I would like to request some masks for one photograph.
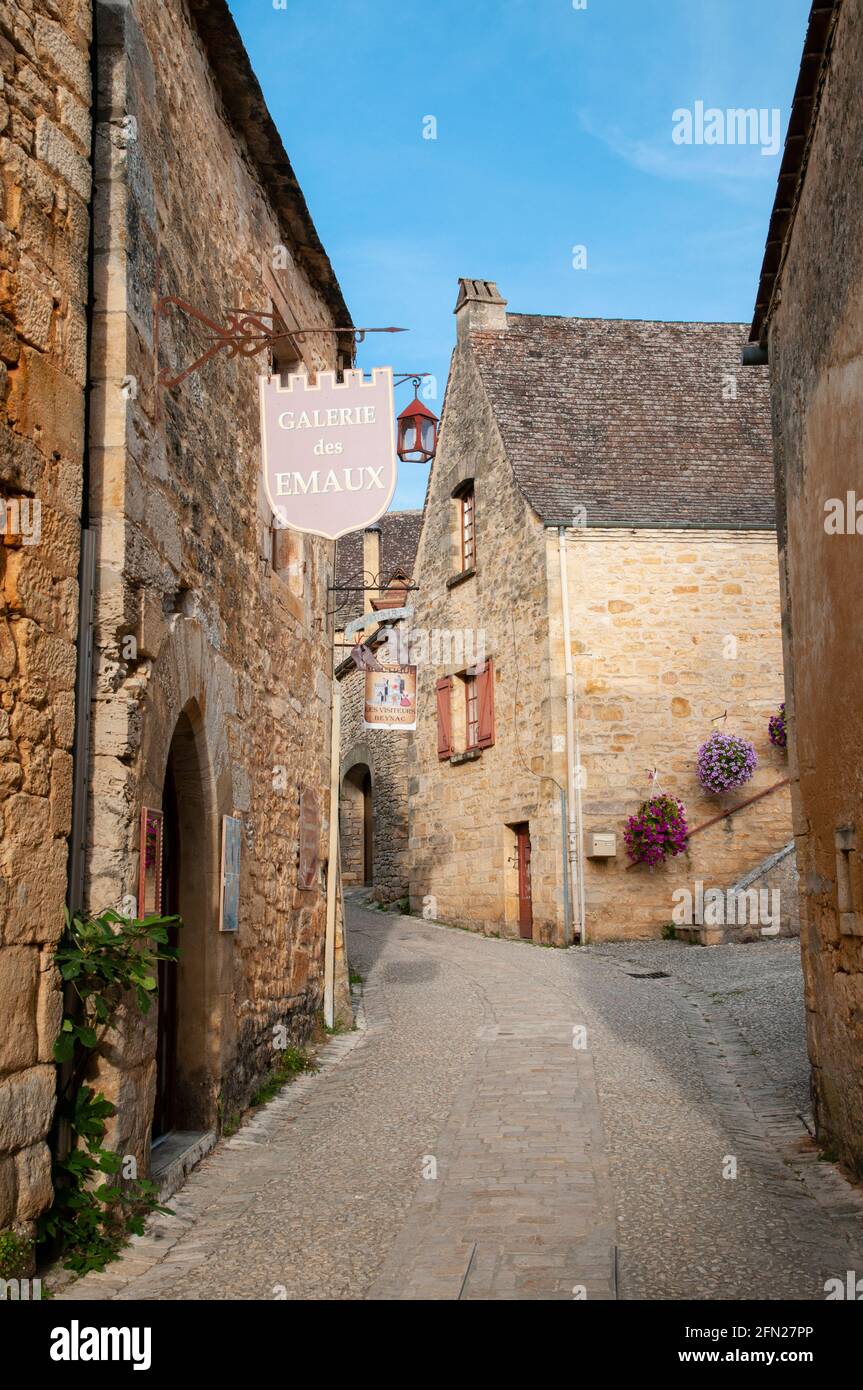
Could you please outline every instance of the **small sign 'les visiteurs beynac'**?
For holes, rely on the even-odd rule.
[[[259,376],[263,470],[266,492],[278,525],[333,540],[374,523],[385,512],[394,493],[397,474],[392,368],[375,368],[369,381],[360,370],[346,370],[340,383],[332,371],[320,372],[312,384],[305,374],[290,375],[284,387],[278,377]]]

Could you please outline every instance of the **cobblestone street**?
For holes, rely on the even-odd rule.
[[[793,941],[704,949],[671,942],[633,943],[562,952],[479,936],[364,908],[354,903],[349,916],[352,965],[363,977],[362,1027],[329,1042],[318,1074],[303,1077],[206,1158],[172,1201],[175,1216],[155,1218],[119,1262],[69,1287],[61,1297],[104,1299],[572,1299],[582,1288],[589,1299],[823,1299],[825,1279],[863,1266],[863,1200],[829,1162],[820,1161],[809,1136],[798,942]],[[573,1029],[586,1025],[586,1049],[573,1048]]]

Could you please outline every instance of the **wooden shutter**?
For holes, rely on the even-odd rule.
[[[492,746],[495,741],[494,710],[494,669],[492,660],[486,660],[483,671],[478,671],[476,676],[478,695],[478,747],[485,748]]]
[[[453,681],[451,675],[438,680],[436,684],[438,756],[440,760],[449,759],[453,753],[452,734],[451,702],[452,686]]]

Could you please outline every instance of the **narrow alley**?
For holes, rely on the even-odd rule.
[[[72,1285],[66,1298],[153,1300],[382,1299],[823,1299],[825,1280],[863,1266],[863,1200],[811,1141],[798,943],[791,940],[705,950],[670,942],[628,943],[560,951],[491,938],[366,908],[355,892],[349,914],[349,945],[361,983],[361,1027],[328,1043],[318,1073],[300,1078],[205,1160],[171,1201],[174,1216],[156,1216],[117,1263]]]

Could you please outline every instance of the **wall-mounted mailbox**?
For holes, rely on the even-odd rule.
[[[586,833],[586,858],[606,858],[615,857],[617,853],[616,836],[614,832],[597,832]]]

